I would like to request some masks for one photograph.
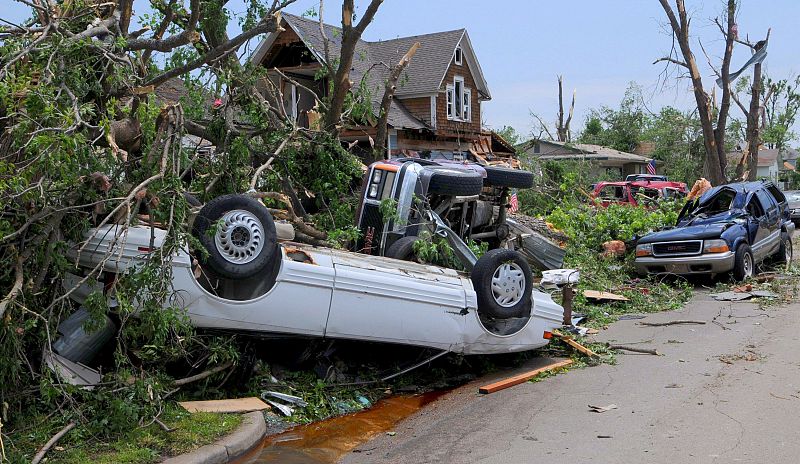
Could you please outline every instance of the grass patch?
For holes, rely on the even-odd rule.
[[[239,414],[189,413],[176,404],[169,404],[159,419],[175,431],[167,432],[154,423],[147,426],[137,428],[111,441],[102,441],[88,434],[86,430],[79,426],[68,433],[47,453],[47,463],[62,464],[82,464],[90,462],[100,464],[151,464],[159,461],[162,456],[175,456],[214,442],[219,438],[231,432],[241,424],[242,418]],[[53,418],[35,417],[27,423],[36,425],[11,433],[4,438],[6,452],[10,463],[29,463],[36,451],[54,434],[63,426],[62,422]]]

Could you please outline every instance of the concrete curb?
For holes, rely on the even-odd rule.
[[[224,464],[233,459],[242,455],[257,444],[266,434],[266,423],[262,411],[255,411],[243,415],[243,423],[229,435],[223,437],[213,444],[203,446],[191,452],[162,461],[162,464]]]

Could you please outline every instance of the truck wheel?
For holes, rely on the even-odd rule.
[[[500,319],[526,316],[531,304],[532,280],[530,267],[522,255],[514,250],[502,249],[495,249],[487,252],[478,260],[471,273],[471,279],[477,295],[478,310],[484,315]]]
[[[733,274],[734,279],[738,281],[743,281],[753,276],[754,272],[754,261],[751,249],[748,244],[740,244],[736,250],[735,255],[735,260]]]
[[[416,236],[405,236],[407,237],[402,237],[389,246],[385,253],[385,256],[390,258],[407,261],[413,261],[416,257],[414,250],[414,243],[420,239]]]
[[[480,173],[473,171],[434,166],[427,166],[426,169],[430,169],[433,173],[430,179],[428,188],[428,192],[433,194],[463,196],[479,195],[483,187],[483,178]]]
[[[242,279],[254,276],[265,270],[271,263],[276,251],[276,229],[271,215],[264,205],[252,197],[233,194],[216,198],[207,203],[200,211],[193,225],[193,234],[209,252],[206,258],[201,257],[202,264],[207,265],[222,277],[233,279]]]
[[[522,188],[532,188],[534,179],[533,173],[524,170],[492,166],[484,166],[487,176],[484,182],[488,185],[501,187]]]
[[[793,247],[792,243],[791,238],[788,233],[784,231],[785,232],[781,232],[780,241],[780,245],[778,253],[776,253],[775,258],[775,262],[779,264],[783,264],[790,263],[793,257]]]

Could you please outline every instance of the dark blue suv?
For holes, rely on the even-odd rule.
[[[646,235],[637,241],[635,265],[638,274],[718,274],[731,272],[736,280],[743,280],[752,276],[759,264],[767,260],[779,263],[792,261],[792,236],[795,230],[785,196],[773,183],[761,181],[729,184],[712,188],[697,199],[688,202],[682,210],[675,227]]]

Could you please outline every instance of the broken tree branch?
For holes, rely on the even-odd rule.
[[[645,326],[657,327],[674,325],[689,324],[693,324],[702,325],[706,324],[706,321],[696,320],[673,320],[675,321],[659,322],[641,322],[638,324]]]
[[[202,380],[225,370],[229,368],[234,364],[231,360],[220,365],[202,372],[193,376],[175,380],[173,383],[174,386],[182,386],[197,381]]]
[[[385,84],[385,88],[379,111],[379,118],[377,126],[376,141],[374,151],[376,155],[382,155],[384,159],[388,159],[388,154],[386,145],[388,130],[388,118],[398,79],[411,60],[420,46],[420,42],[415,42],[410,48],[402,57],[397,64],[392,67]]]
[[[32,460],[30,464],[39,464],[50,449],[57,442],[67,433],[71,430],[76,426],[76,422],[70,422],[50,439],[37,453]]]
[[[654,349],[648,349],[644,348],[632,347],[624,345],[618,345],[606,343],[606,346],[610,349],[627,351],[639,353],[655,355],[659,356],[660,354]]]

